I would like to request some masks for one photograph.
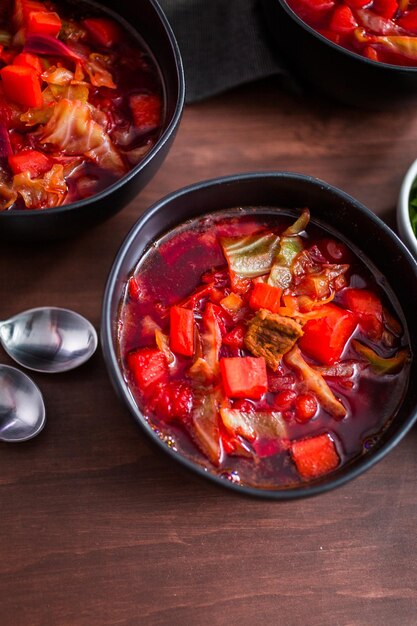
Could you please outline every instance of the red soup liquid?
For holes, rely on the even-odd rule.
[[[309,209],[300,210],[296,222],[288,211],[260,207],[224,211],[187,222],[161,238],[147,250],[129,278],[120,310],[119,331],[120,357],[127,385],[151,428],[175,451],[213,473],[236,483],[266,489],[286,488],[317,480],[368,452],[397,412],[407,386],[410,355],[399,309],[386,282],[363,256],[325,230],[309,222]]]

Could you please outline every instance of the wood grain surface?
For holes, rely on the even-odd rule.
[[[48,419],[46,428],[38,438],[24,444],[0,445],[0,626],[10,626],[267,625],[299,626],[417,626],[417,429],[413,430],[390,455],[362,476],[336,491],[311,499],[283,504],[243,497],[202,481],[150,447],[111,387],[100,351],[81,369],[56,376],[32,375],[44,393]],[[271,81],[251,85],[186,108],[178,136],[165,163],[150,184],[125,210],[101,226],[72,240],[38,246],[6,245],[0,249],[0,298],[2,319],[27,308],[43,305],[68,306],[87,316],[99,328],[104,284],[119,245],[142,211],[162,196],[186,184],[214,176],[245,171],[280,169],[312,174],[344,189],[393,225],[395,204],[403,174],[417,155],[417,111],[409,107],[395,113],[359,111],[283,91],[278,83]],[[2,350],[1,362],[12,363]]]

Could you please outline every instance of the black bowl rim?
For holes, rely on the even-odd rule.
[[[264,0],[268,2],[278,2],[285,11],[290,17],[294,21],[311,35],[328,45],[333,49],[341,54],[354,59],[359,60],[373,67],[395,72],[399,70],[406,73],[417,73],[417,66],[407,66],[391,64],[379,61],[374,61],[363,56],[333,42],[319,33],[300,18],[294,10],[287,4],[286,0]]]
[[[0,219],[16,219],[16,216],[37,215],[41,219],[47,216],[55,216],[99,202],[114,192],[116,192],[138,174],[147,167],[149,163],[164,146],[175,131],[180,120],[185,100],[185,78],[182,58],[176,38],[165,14],[156,0],[149,0],[166,32],[171,46],[175,62],[178,88],[178,95],[174,113],[169,123],[154,145],[142,160],[121,178],[98,193],[81,200],[55,207],[42,210],[23,211],[0,211]],[[97,2],[87,0],[88,3],[95,7],[101,8],[107,13],[115,15],[118,20],[126,20],[114,10]],[[136,30],[139,36],[146,42],[146,36],[128,23],[130,29]]]
[[[417,262],[400,239],[380,218],[364,205],[342,190],[322,180],[309,175],[287,171],[260,171],[241,173],[204,180],[177,190],[162,198],[147,209],[134,225],[122,243],[116,256],[109,274],[104,292],[102,308],[101,343],[106,366],[113,386],[127,405],[132,415],[143,431],[166,453],[186,468],[218,485],[239,493],[266,499],[285,501],[318,495],[341,486],[365,472],[387,455],[406,435],[417,420],[417,406],[401,428],[375,452],[355,459],[350,466],[345,466],[344,474],[321,484],[307,484],[299,487],[284,489],[266,489],[240,485],[212,473],[168,447],[145,421],[131,394],[120,370],[117,356],[113,348],[112,335],[112,320],[110,314],[112,294],[116,285],[121,266],[138,233],[150,218],[173,200],[198,190],[241,182],[281,178],[290,178],[295,181],[305,181],[319,186],[325,191],[336,195],[349,204],[352,204],[367,216],[374,226],[380,229],[395,242],[410,264],[417,280]]]

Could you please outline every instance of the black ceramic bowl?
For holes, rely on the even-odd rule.
[[[119,180],[99,193],[86,199],[56,208],[42,210],[10,211],[0,212],[0,239],[11,241],[33,241],[55,239],[71,236],[103,221],[122,209],[149,181],[160,167],[170,148],[179,125],[184,103],[185,90],[183,68],[179,49],[169,23],[156,0],[142,0],[138,3],[127,0],[118,0],[117,5],[111,0],[103,0],[100,5],[89,0],[66,0],[66,4],[73,5],[92,15],[106,13],[131,32],[143,46],[149,49],[159,69],[164,89],[165,106],[164,121],[159,139],[143,160]]]
[[[109,374],[116,390],[144,432],[166,453],[193,471],[221,485],[244,493],[278,499],[290,499],[318,494],[339,486],[362,473],[384,457],[405,435],[417,419],[417,386],[409,385],[399,412],[374,448],[365,455],[314,483],[283,490],[271,490],[240,486],[207,471],[172,450],[160,440],[144,419],[128,388],[122,373],[117,340],[119,308],[128,277],[149,245],[163,234],[188,219],[219,210],[241,206],[271,206],[293,208],[308,205],[314,222],[334,230],[337,236],[361,249],[386,278],[402,308],[404,322],[409,328],[412,354],[417,354],[417,335],[415,331],[415,296],[417,285],[417,264],[400,240],[380,219],[358,202],[343,192],[319,180],[303,175],[279,172],[267,172],[232,176],[200,183],[175,192],[154,205],[140,218],[123,243],[112,268],[105,291],[102,314],[102,345]],[[417,360],[413,359],[409,380],[415,380],[417,375]]]
[[[391,65],[370,60],[335,44],[318,33],[299,18],[284,0],[261,0],[266,18],[266,26],[269,30],[274,44],[293,75],[307,91],[312,89],[339,101],[356,106],[374,109],[394,108],[405,101],[417,100],[417,67],[408,67]]]

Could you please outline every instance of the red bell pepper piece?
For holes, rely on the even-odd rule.
[[[132,113],[134,125],[138,129],[144,132],[150,131],[156,128],[161,124],[162,114],[162,105],[160,97],[154,94],[135,94],[130,97],[129,102]]]
[[[52,160],[46,155],[41,152],[34,150],[26,150],[19,153],[11,155],[8,158],[9,165],[14,175],[26,172],[28,171],[32,178],[36,178],[44,174],[52,168],[53,164]]]
[[[106,18],[88,18],[83,20],[83,24],[91,35],[95,42],[105,47],[110,47],[119,41],[121,36],[121,32],[119,27],[113,20]]]
[[[360,9],[369,4],[370,2],[370,0],[345,0],[346,4],[352,8],[355,9]]]
[[[27,52],[23,52],[15,56],[13,60],[13,65],[25,66],[33,69],[38,75],[42,73],[43,69],[42,66],[41,61],[38,56]]]
[[[397,0],[374,0],[372,6],[373,12],[385,18],[389,19],[393,18],[393,17],[398,9],[398,4]]]
[[[290,448],[292,457],[294,461],[300,476],[305,479],[313,479],[328,473],[336,468],[339,464],[340,460],[333,441],[328,433],[321,435],[292,442]]]
[[[191,412],[193,404],[193,396],[191,388],[186,382],[173,380],[156,383],[151,389],[151,395],[148,406],[158,417],[168,421],[175,419],[179,419],[185,421]]]
[[[382,304],[378,296],[369,290],[352,288],[345,290],[343,297],[344,303],[349,310],[356,314],[359,320],[359,324],[363,331],[372,339],[377,340],[381,338],[383,330],[382,316],[383,312]]]
[[[255,284],[251,294],[249,303],[251,308],[255,310],[262,309],[266,309],[274,313],[278,312],[280,308],[282,289],[278,287],[259,282]]]
[[[397,23],[400,27],[413,33],[417,33],[417,8],[407,11],[407,13],[397,20]]]
[[[16,65],[9,65],[0,70],[5,95],[12,101],[27,107],[42,107],[42,96],[40,82],[38,77],[32,68]]]
[[[246,330],[244,324],[239,324],[235,327],[228,333],[223,337],[223,344],[233,348],[242,348],[244,344],[244,338]]]
[[[309,320],[303,327],[304,334],[299,340],[299,346],[303,352],[317,361],[323,364],[330,365],[339,360],[345,347],[357,324],[356,315],[333,304],[328,304],[320,307],[320,311],[325,312],[325,316],[317,319]]]
[[[330,30],[337,33],[348,33],[352,31],[358,27],[358,23],[355,18],[349,6],[345,5],[337,5],[334,10],[329,24]]]
[[[30,12],[27,22],[27,30],[29,35],[45,35],[53,37],[57,37],[61,29],[62,25],[61,19],[57,13],[45,11],[42,11]]]
[[[258,399],[267,391],[268,385],[266,363],[263,357],[258,358],[254,357],[234,357],[230,358],[223,358],[220,362],[221,373],[226,395],[231,398],[239,398]]]
[[[28,20],[31,12],[36,12],[45,11],[45,5],[41,2],[34,0],[15,0],[14,5],[13,21],[17,30],[27,25]]]
[[[154,385],[161,381],[166,381],[168,378],[168,364],[165,354],[161,351],[155,348],[141,348],[127,354],[127,365],[136,384],[141,392],[146,395],[152,393]]]
[[[186,356],[192,356],[194,353],[194,342],[195,324],[193,311],[179,306],[172,306],[170,310],[170,347],[173,352],[179,354]]]
[[[379,61],[379,56],[377,51],[371,46],[367,46],[363,49],[363,53],[365,57],[371,60],[375,61]]]

